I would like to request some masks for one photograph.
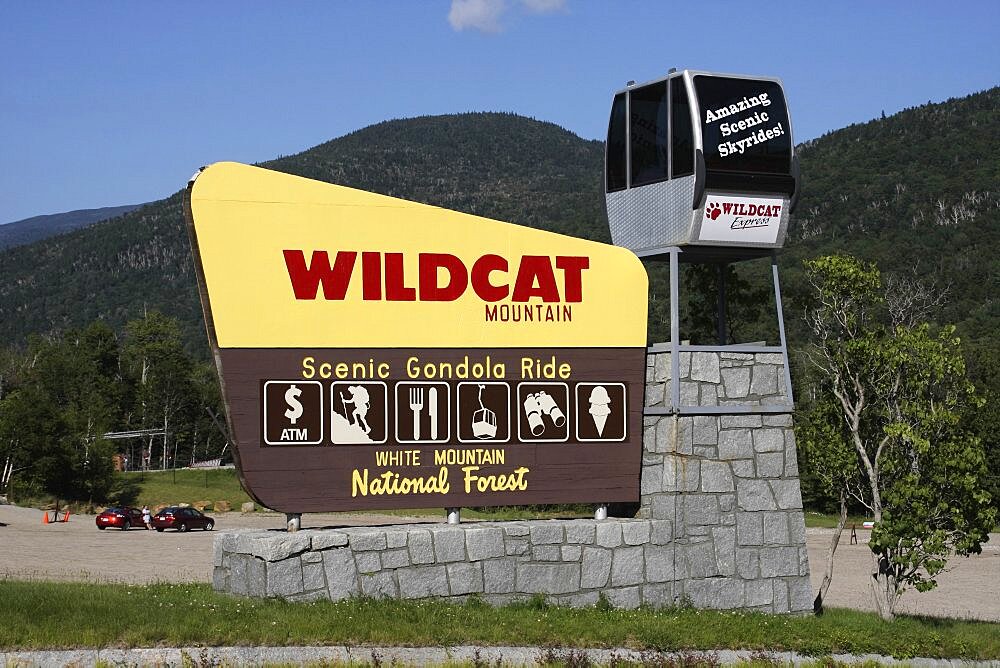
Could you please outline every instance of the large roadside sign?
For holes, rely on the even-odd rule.
[[[647,276],[637,257],[624,249],[234,163],[217,163],[203,170],[188,191],[187,215],[206,321],[220,376],[238,469],[245,489],[262,505],[285,512],[556,503],[635,501],[639,500],[647,309]]]

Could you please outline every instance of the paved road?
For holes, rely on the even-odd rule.
[[[185,582],[210,582],[213,533],[197,531],[181,534],[171,531],[160,533],[137,529],[126,532],[115,530],[97,531],[93,516],[72,516],[69,523],[43,525],[41,511],[0,505],[0,576],[54,580],[103,581],[138,583],[160,581]],[[906,592],[900,605],[902,612],[974,618],[1000,621],[1000,534],[993,534],[980,556],[953,560],[951,569],[939,578],[940,587],[928,593]],[[866,531],[859,531],[860,544],[850,546],[847,533],[838,547],[833,584],[827,605],[873,610],[867,585],[870,562]],[[404,518],[380,515],[310,514],[302,517],[305,528],[429,521],[425,518]],[[217,530],[238,529],[283,529],[284,516],[267,513],[252,514],[225,513],[215,514]],[[831,529],[809,529],[807,537],[814,587],[820,582]]]

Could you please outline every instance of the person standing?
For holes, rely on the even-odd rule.
[[[142,509],[142,515],[143,521],[146,526],[147,530],[152,529],[151,514],[148,505],[144,505]]]

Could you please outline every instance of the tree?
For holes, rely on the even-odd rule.
[[[843,437],[839,413],[840,407],[831,396],[823,396],[797,417],[796,424],[797,439],[803,455],[803,470],[809,470],[825,493],[837,499],[838,521],[828,548],[824,575],[814,602],[814,612],[818,615],[822,614],[825,599],[832,582],[834,567],[834,557],[847,520],[849,498],[858,495],[863,482],[857,463],[857,455],[852,445]]]
[[[19,356],[11,349],[0,349],[0,496],[6,496],[9,490],[9,486],[14,474],[24,468],[23,461],[23,449],[18,438],[11,427],[14,423],[10,416],[10,405],[7,398],[12,388],[17,386],[20,368],[24,365]]]
[[[970,369],[970,374],[979,394],[983,399],[982,407],[969,408],[963,420],[982,441],[987,461],[989,488],[994,508],[1000,514],[1000,353],[994,345],[987,344],[969,352],[969,358],[976,361],[975,367]]]
[[[762,268],[759,262],[746,263],[741,272],[734,264],[715,265],[701,264],[684,265],[681,294],[684,301],[682,305],[682,336],[701,343],[716,343],[718,339],[718,313],[720,287],[724,288],[726,299],[725,306],[726,343],[745,343],[758,339],[766,339],[768,333],[775,329],[773,311],[768,312],[767,306],[771,304],[767,286],[750,282],[747,275]]]
[[[221,457],[228,441],[226,434],[220,431],[212,415],[222,414],[221,392],[215,367],[209,364],[199,364],[194,367],[192,378],[196,393],[195,401],[192,405],[194,413],[191,419],[193,433],[192,438],[193,447],[189,457],[191,462]]]
[[[63,337],[32,338],[26,357],[28,361],[15,386],[0,402],[0,446],[7,451],[8,470],[20,472],[28,488],[53,495],[56,500],[103,500],[112,486],[111,447],[100,438],[114,418],[117,357],[113,333],[103,325],[96,323],[82,332],[68,332]]]
[[[206,407],[219,411],[219,386],[209,365],[195,365],[182,347],[177,321],[151,313],[129,324],[129,338],[122,348],[114,331],[103,322],[94,322],[81,331],[70,330],[60,335],[32,338],[26,352],[0,351],[0,493],[4,493],[16,477],[17,492],[29,495],[51,494],[58,500],[103,502],[113,495],[115,481],[112,458],[118,445],[102,437],[108,432],[131,428],[163,428],[169,435],[161,454],[161,465],[191,463],[200,444],[200,457],[217,456],[224,443]]]
[[[192,378],[193,363],[184,351],[178,321],[151,310],[141,319],[130,321],[126,327],[126,339],[123,351],[123,356],[136,389],[137,401],[136,411],[139,424],[142,428],[162,428],[164,433],[160,463],[161,468],[166,468],[171,459],[176,466],[178,439],[183,432],[183,427],[189,424],[197,394]]]
[[[967,377],[959,341],[950,326],[933,335],[928,324],[903,324],[895,314],[905,311],[896,305],[887,309],[878,269],[850,257],[828,256],[806,262],[806,272],[816,300],[807,317],[814,336],[808,357],[832,396],[837,410],[829,412],[830,426],[856,453],[853,468],[865,485],[840,487],[871,511],[875,524],[869,545],[873,554],[871,588],[880,616],[892,620],[897,599],[909,585],[923,592],[933,587],[949,556],[978,553],[996,519],[985,484],[985,463],[981,442],[961,426],[960,417],[966,408],[979,402]],[[830,449],[830,460],[843,460],[841,444],[831,433],[812,441],[813,446]]]

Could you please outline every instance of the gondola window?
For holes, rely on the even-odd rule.
[[[690,175],[694,173],[694,143],[693,130],[687,92],[682,78],[677,77],[670,80],[671,90],[672,162],[672,178]]]
[[[626,95],[622,93],[615,96],[609,126],[606,150],[606,186],[608,192],[624,189],[627,184],[627,165],[626,160],[627,138],[627,112]]]
[[[633,90],[630,99],[631,166],[632,186],[639,186],[668,179],[668,121],[667,90],[665,81],[659,83]]]
[[[778,174],[789,174],[792,153],[791,135],[785,101],[780,85],[776,82],[700,75],[694,77],[694,84],[699,103],[705,165],[708,171]]]

